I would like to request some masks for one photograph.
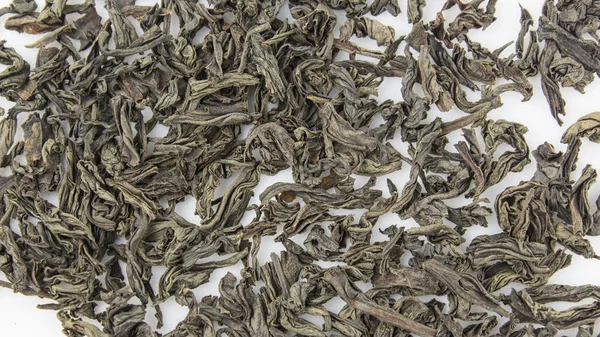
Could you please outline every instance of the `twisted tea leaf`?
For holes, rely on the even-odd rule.
[[[563,135],[560,141],[564,143],[569,143],[575,140],[576,138],[585,137],[589,139],[594,142],[599,142],[600,138],[598,132],[598,126],[600,126],[600,113],[595,112],[586,115],[578,119],[578,121],[568,128]]]

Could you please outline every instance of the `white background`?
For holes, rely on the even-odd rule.
[[[586,94],[582,95],[570,88],[562,89],[566,104],[567,115],[563,117],[564,126],[560,127],[551,116],[537,76],[531,80],[534,86],[534,96],[529,102],[521,102],[521,94],[507,93],[502,95],[503,106],[489,114],[490,119],[504,119],[521,123],[529,128],[526,138],[531,150],[546,141],[552,143],[558,151],[564,151],[567,147],[559,142],[565,129],[583,115],[600,110],[600,80],[596,80],[586,88]],[[0,336],[38,336],[57,337],[62,336],[62,328],[53,311],[38,310],[34,306],[47,301],[14,293],[8,289],[0,288]],[[495,49],[517,38],[520,14],[519,3],[515,0],[505,0],[498,3],[496,13],[497,21],[484,31],[472,30],[468,36],[491,50]],[[551,283],[578,285],[587,284],[600,284],[600,261],[584,259],[573,254],[573,264],[557,273],[550,279]],[[8,40],[6,46],[15,48],[31,65],[35,64],[37,49],[29,49],[24,46],[39,39],[42,35],[27,35],[5,30],[4,23],[9,15],[0,18],[0,40]],[[509,186],[515,185],[524,180],[529,180],[535,170],[535,162],[532,157],[532,162],[521,173],[510,173],[502,183],[491,188],[483,195],[493,202],[497,194]],[[600,168],[600,158],[597,154],[600,146],[584,139],[577,170],[570,178],[576,180],[585,164],[590,164],[596,169]],[[376,18],[382,22],[395,28],[396,36],[407,35],[411,28],[406,16],[406,0],[399,0],[403,12],[395,18],[386,12]],[[179,306],[172,300],[162,305],[166,325],[158,331],[164,333],[173,329],[185,316],[187,309]],[[217,285],[220,279],[229,271],[239,276],[241,262],[230,268],[216,270],[211,277],[210,282],[199,287],[195,292],[198,299],[206,295],[218,295]],[[383,82],[379,92],[379,99],[402,100],[400,91],[401,79],[387,79]],[[409,227],[417,225],[411,221],[402,221],[394,214],[381,217],[374,229],[373,241],[385,240],[377,231],[392,224]],[[271,253],[283,250],[283,245],[273,242],[273,237],[266,237],[263,242],[259,256],[260,263],[269,262]],[[257,197],[264,188],[276,181],[292,181],[288,170],[273,177],[263,177],[251,202],[258,203]],[[488,218],[490,224],[488,228],[477,227],[469,229],[465,235],[468,241],[478,235],[486,233],[496,233],[500,231],[494,215]],[[407,164],[401,171],[378,180],[378,187],[386,192],[385,178],[391,178],[400,189],[407,180],[409,169]],[[177,211],[188,220],[198,222],[199,218],[194,215],[194,200],[189,198],[177,207]],[[430,5],[425,8],[423,22],[430,22],[444,2],[439,0],[429,0]],[[542,5],[542,0],[522,1],[534,18],[536,28]],[[456,109],[442,114],[433,105],[429,119],[439,116],[447,121],[465,115]],[[600,183],[592,186],[590,193],[591,210],[595,212],[595,201],[600,193]],[[352,38],[355,42],[370,48],[377,48],[375,42],[365,39]],[[327,303],[328,310],[338,311],[342,304],[341,300],[337,299]],[[101,16],[107,18],[103,0],[96,0],[96,6]],[[443,13],[447,20],[452,21],[459,9],[453,8]],[[391,142],[400,151],[406,155],[406,146],[397,139]],[[152,283],[155,288],[163,269],[155,268]],[[448,136],[452,144],[461,139],[461,132],[456,132]],[[462,197],[448,202],[457,206],[470,202]],[[589,237],[596,250],[600,253],[600,238]],[[13,105],[0,97],[0,107],[7,109]],[[573,304],[559,303],[550,306],[563,310]],[[287,3],[279,17],[290,18]],[[149,310],[148,321],[155,329],[154,313]],[[514,52],[514,45],[506,49],[501,56],[507,56]],[[199,42],[207,32],[204,28],[194,40]],[[154,4],[156,0],[138,0],[137,4]],[[341,11],[336,11],[339,19],[338,28],[345,17]],[[471,100],[477,100],[479,93],[467,93]],[[293,239],[301,245],[305,236],[299,235]],[[158,136],[166,130],[158,128],[152,135]],[[223,193],[228,182],[224,182],[217,193]],[[318,324],[323,320],[312,317],[306,318]],[[0,0],[0,8],[8,4],[9,0]],[[565,335],[575,336],[576,331],[571,329]],[[68,15],[67,20],[72,22],[77,16]],[[21,114],[18,122],[23,122],[27,115]],[[361,288],[368,289],[370,284],[358,284]],[[342,59],[348,55],[342,52],[338,59]],[[22,129],[19,128],[17,137],[22,137]],[[104,310],[105,306],[98,306],[97,312]],[[43,6],[43,1],[38,0],[39,8]],[[357,180],[357,184],[366,181],[362,178]],[[0,173],[6,175],[11,173],[5,170]],[[252,218],[246,216],[244,224]],[[6,67],[0,64],[0,72]],[[330,264],[321,263],[324,267]]]

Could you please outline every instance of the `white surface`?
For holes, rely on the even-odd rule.
[[[582,95],[571,89],[561,89],[567,104],[563,127],[559,127],[550,114],[548,106],[541,90],[539,76],[532,79],[534,87],[534,96],[529,102],[521,102],[522,97],[516,93],[502,94],[503,107],[492,112],[489,117],[493,119],[504,119],[521,123],[529,128],[526,138],[531,150],[546,141],[552,143],[559,152],[567,148],[558,141],[564,130],[581,116],[600,109],[600,103],[597,96],[600,92],[600,80],[596,79],[586,90],[587,94]],[[10,290],[0,288],[0,336],[37,336],[60,337],[62,328],[53,311],[36,310],[35,305],[46,302],[37,298],[14,294]],[[520,9],[517,0],[505,0],[498,3],[496,13],[497,21],[485,31],[472,30],[468,35],[491,50],[501,46],[507,42],[516,39],[519,28]],[[571,266],[556,273],[550,282],[575,285],[586,284],[600,284],[600,261],[587,260],[573,254],[573,262]],[[0,19],[0,39],[7,39],[7,46],[15,48],[30,64],[34,65],[37,49],[28,49],[23,46],[39,39],[41,35],[35,36],[6,31],[3,27],[8,14]],[[508,187],[530,179],[536,167],[532,157],[532,162],[520,173],[512,173],[500,184],[489,189],[482,195],[493,201],[498,193]],[[576,180],[583,167],[589,163],[596,169],[600,169],[600,145],[584,141],[579,158],[578,170],[571,177]],[[376,19],[395,28],[397,36],[409,34],[411,26],[407,21],[406,0],[399,0],[403,12],[396,18],[385,12]],[[166,325],[159,332],[169,332],[185,316],[187,309],[178,306],[173,300],[162,305]],[[229,271],[239,275],[240,263],[232,268],[218,270],[213,273],[209,282],[194,290],[198,298],[211,294],[217,295],[218,280]],[[382,101],[386,99],[401,100],[400,88],[401,80],[387,78],[380,88],[379,97]],[[414,222],[401,220],[395,215],[387,215],[380,218],[374,230],[373,241],[384,239],[377,231],[392,224],[414,226]],[[270,253],[283,250],[283,245],[273,242],[273,237],[264,238],[259,256],[261,263],[268,262]],[[480,234],[500,232],[494,215],[488,219],[490,223],[488,228],[475,227],[468,230],[466,236],[468,240]],[[189,198],[175,209],[187,219],[198,222],[198,218],[194,214],[194,200]],[[274,177],[262,179],[256,190],[256,196],[266,187],[274,181],[292,181],[287,170]],[[443,1],[429,0],[430,5],[425,8],[424,23],[433,20]],[[522,2],[535,19],[537,28],[537,18],[541,12],[542,0],[530,0]],[[433,106],[428,118],[440,116],[446,121],[465,115],[457,110],[442,114]],[[401,188],[408,177],[409,166],[407,164],[403,169],[389,177]],[[590,193],[592,208],[600,192],[600,183],[592,186]],[[354,38],[354,41],[370,48],[377,48],[374,41]],[[406,146],[397,139],[391,142],[400,151],[406,155]],[[103,0],[95,0],[100,14],[106,19]],[[342,305],[341,300],[328,303],[329,310],[337,310]],[[450,22],[458,11],[454,8],[443,13]],[[600,237],[590,239],[596,250],[600,253]],[[458,206],[470,202],[462,197],[450,201]],[[456,132],[448,136],[453,144],[460,139],[460,132]],[[155,268],[153,282],[154,287],[163,270]],[[0,97],[0,107],[8,108],[13,105]],[[149,309],[148,322],[155,328],[153,313]],[[385,191],[385,178],[378,179],[379,188]],[[137,4],[154,4],[155,0],[138,0]],[[279,17],[289,16],[287,3]],[[505,50],[504,56],[514,52],[514,45]],[[304,237],[298,235],[293,240],[301,244]],[[476,99],[479,93],[468,93],[470,99]],[[339,22],[344,20],[343,12],[338,11]],[[552,305],[558,309],[564,309],[570,305]],[[0,0],[0,8],[10,1]],[[570,330],[567,335],[574,336],[576,330]],[[220,187],[221,194],[227,182]],[[44,1],[37,0],[41,8]],[[251,202],[259,202],[256,197]],[[5,68],[0,64],[0,71]],[[98,312],[105,308],[99,307]],[[18,133],[22,135],[20,127]],[[359,179],[358,183],[365,182]]]

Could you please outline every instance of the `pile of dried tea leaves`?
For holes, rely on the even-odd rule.
[[[572,179],[583,138],[600,143],[600,112],[587,115],[565,130],[562,140],[569,148],[562,154],[546,143],[530,151],[538,167],[533,177],[500,193],[494,202],[481,197],[483,192],[531,163],[525,125],[491,118],[490,112],[500,107],[503,92],[518,92],[526,101],[533,95],[533,80],[539,73],[552,116],[559,122],[566,109],[560,87],[573,87],[581,92],[600,71],[600,2],[589,0],[547,0],[538,19],[522,8],[521,29],[514,43],[492,51],[467,36],[470,31],[484,29],[495,21],[496,0],[446,0],[434,21],[422,22],[425,0],[408,0],[406,13],[401,13],[398,0],[208,0],[163,0],[155,6],[136,5],[135,0],[105,0],[109,20],[102,20],[93,1],[46,0],[42,9],[32,0],[14,0],[0,10],[5,29],[42,36],[28,47],[39,49],[35,66],[26,63],[7,40],[0,43],[0,95],[13,103],[0,122],[0,166],[13,172],[0,178],[0,269],[7,278],[0,286],[49,300],[40,308],[57,310],[65,335],[97,337],[272,336],[424,336],[556,336],[562,329],[579,328],[578,337],[591,336],[600,311],[600,287],[548,284],[551,275],[570,264],[572,254],[598,258],[586,236],[600,234],[600,212],[590,207],[587,194],[598,173],[588,165],[579,178]],[[173,298],[190,312],[170,333],[155,332],[162,326],[161,303]],[[212,271],[242,262],[241,275],[228,274],[220,280],[219,295],[195,298],[193,290],[208,282]],[[260,196],[260,204],[249,204],[259,180],[291,168],[294,182],[273,182]],[[389,212],[420,226],[382,225],[385,241],[371,242],[375,222]],[[257,258],[263,237],[274,236],[286,249],[262,265]],[[470,226],[486,226],[490,215],[497,217],[499,232],[466,242],[463,235]],[[402,78],[397,101],[376,99],[378,86],[388,77]],[[200,223],[191,223],[176,213],[174,207],[187,196],[195,198]],[[403,187],[388,181],[388,192],[375,188],[376,179],[403,169],[411,172]],[[413,25],[404,35],[373,18],[384,11]],[[445,122],[430,109],[434,104],[439,111],[461,110],[464,117]],[[380,48],[368,49],[352,41],[353,36],[373,39]],[[551,302],[576,302],[588,300],[563,311],[552,308]],[[335,313],[324,304],[338,297],[347,304]],[[396,136],[409,147],[404,155],[389,143]],[[154,288],[150,281],[156,266],[167,267]],[[443,201],[461,197],[467,205],[453,208]],[[449,23],[442,13],[452,7],[460,13]],[[144,317],[149,310],[157,316],[158,326],[151,326]],[[155,128],[167,126],[165,137],[148,136]],[[468,100],[465,89],[481,93],[478,101]],[[56,205],[43,198],[49,191],[58,193]],[[447,137],[458,132],[464,140],[452,145]],[[306,315],[322,317],[322,327],[305,319]],[[256,215],[247,226],[241,220],[248,210]],[[209,31],[199,44],[193,41],[200,29]],[[284,5],[294,19],[278,18]],[[369,177],[366,184],[355,188],[357,176]],[[366,292],[357,287],[358,281],[373,284]],[[359,219],[337,210],[361,211]],[[298,234],[307,235],[302,245],[291,239]],[[222,196],[215,192],[225,182],[228,187]],[[335,58],[341,51],[351,55],[347,60]],[[17,128],[23,128],[24,140],[16,139]],[[179,24],[176,36],[170,34],[174,22]],[[515,48],[509,57],[500,56],[508,48]],[[20,126],[18,114],[29,114]],[[320,262],[337,264],[326,269]]]

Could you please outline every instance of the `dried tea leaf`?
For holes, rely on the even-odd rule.
[[[585,137],[596,143],[600,142],[600,130],[596,129],[600,126],[600,112],[595,112],[586,115],[578,119],[579,120],[569,127],[562,136],[561,141],[563,143],[569,143],[573,141],[577,138]]]

